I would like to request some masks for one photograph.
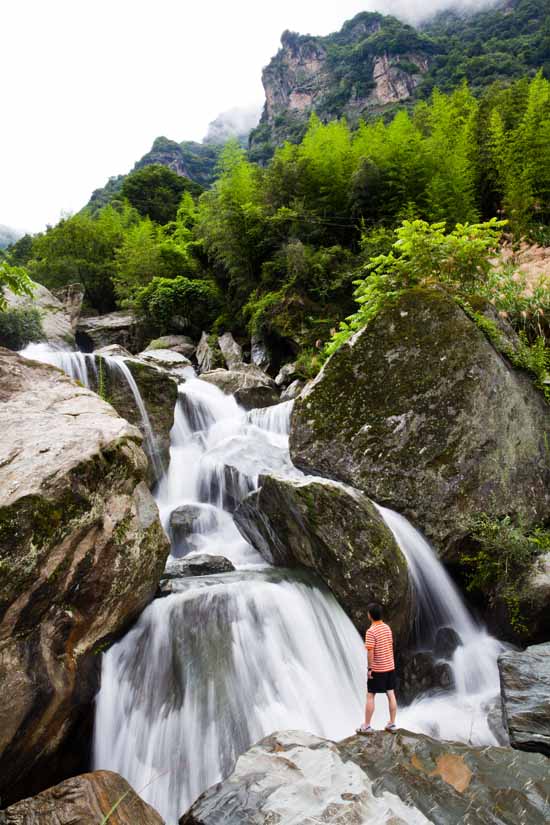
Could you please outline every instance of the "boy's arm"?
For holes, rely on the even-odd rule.
[[[368,659],[368,673],[369,679],[372,672],[373,663],[374,657],[374,653],[375,641],[371,634],[367,631],[365,639],[365,647],[367,651]]]

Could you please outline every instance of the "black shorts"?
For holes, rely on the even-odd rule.
[[[395,670],[383,672],[372,672],[372,678],[367,679],[367,691],[370,693],[384,693],[391,690],[395,690]]]

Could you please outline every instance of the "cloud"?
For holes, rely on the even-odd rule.
[[[369,10],[390,14],[409,23],[416,24],[425,22],[439,12],[451,10],[459,12],[474,12],[483,10],[496,5],[503,0],[371,0],[367,4]]]
[[[220,114],[209,124],[207,133],[204,139],[205,143],[221,144],[234,137],[246,137],[254,127],[258,124],[261,112],[261,107],[258,103],[244,107],[234,107]]]

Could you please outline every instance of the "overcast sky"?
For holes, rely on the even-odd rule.
[[[340,28],[344,20],[363,10],[383,10],[409,18],[458,3],[454,0],[343,0],[331,4],[316,0],[141,0],[2,0],[0,11],[1,33],[0,223],[35,232],[58,220],[62,212],[75,212],[85,204],[93,189],[103,185],[109,176],[127,172],[150,147],[155,136],[164,135],[175,140],[202,139],[211,120],[228,108],[262,103],[261,69],[277,50],[283,29],[323,35]],[[478,6],[492,0],[461,0],[462,6]]]

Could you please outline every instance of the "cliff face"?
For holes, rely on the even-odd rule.
[[[261,159],[263,147],[279,143],[288,138],[298,137],[307,123],[310,114],[314,112],[324,120],[345,116],[353,123],[369,112],[377,112],[387,105],[399,103],[410,97],[428,70],[433,46],[431,39],[395,19],[377,14],[363,13],[347,23],[340,32],[324,37],[301,36],[290,32],[283,33],[281,49],[264,70],[262,77],[266,98],[260,126],[251,134],[251,151]]]
[[[361,117],[367,118],[419,98],[428,96],[435,87],[447,92],[456,88],[466,79],[474,92],[482,91],[496,81],[509,81],[526,75],[531,77],[541,68],[547,75],[550,71],[550,53],[548,49],[548,34],[550,19],[547,0],[495,0],[491,5],[475,13],[445,11],[419,29],[378,13],[362,13],[346,23],[340,31],[325,37],[304,36],[289,32],[283,34],[280,50],[263,71],[265,104],[260,125],[250,134],[251,159],[263,162],[269,158],[275,148],[286,140],[297,141],[304,134],[310,114],[314,112],[325,122],[344,116],[354,126]]]

